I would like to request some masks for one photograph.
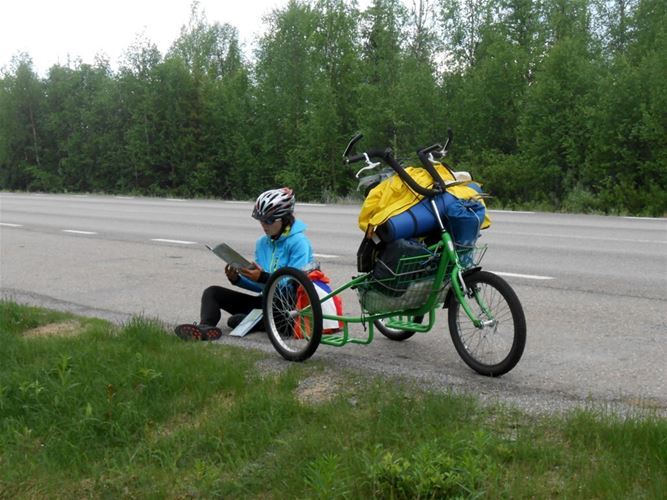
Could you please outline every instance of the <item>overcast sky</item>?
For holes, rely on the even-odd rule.
[[[34,69],[43,77],[53,64],[66,64],[69,58],[74,59],[79,58],[88,63],[93,63],[96,54],[103,53],[115,69],[124,51],[131,46],[140,33],[156,44],[163,56],[179,35],[181,26],[188,22],[192,0],[116,0],[112,2],[95,0],[1,0],[0,15],[0,68],[8,66],[13,56],[21,52],[26,52],[32,57]],[[241,41],[247,45],[251,44],[255,36],[261,34],[262,18],[276,8],[284,7],[289,0],[199,0],[209,22],[229,23],[239,29]],[[361,0],[357,3],[362,7],[368,4],[371,0]]]

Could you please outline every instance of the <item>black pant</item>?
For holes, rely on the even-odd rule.
[[[214,326],[220,321],[221,315],[221,309],[231,314],[236,314],[240,313],[247,314],[253,309],[258,309],[262,308],[262,295],[252,295],[218,286],[210,286],[203,292],[201,301],[200,322],[203,324]]]

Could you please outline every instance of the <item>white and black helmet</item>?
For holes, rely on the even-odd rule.
[[[253,210],[252,217],[258,220],[272,223],[276,220],[292,214],[294,210],[295,202],[295,198],[292,189],[284,186],[283,188],[275,189],[264,192],[258,196]]]

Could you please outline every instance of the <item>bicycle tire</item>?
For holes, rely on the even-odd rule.
[[[495,377],[505,374],[514,368],[521,358],[525,347],[526,337],[526,322],[524,312],[518,297],[509,284],[499,276],[486,271],[479,271],[464,277],[464,281],[468,290],[468,303],[479,319],[490,320],[490,324],[476,328],[456,299],[450,302],[448,313],[448,321],[451,338],[458,353],[467,365],[480,374]],[[492,319],[488,317],[482,310],[476,298],[481,297],[492,313]]]
[[[280,269],[271,275],[265,286],[263,304],[264,320],[266,329],[270,340],[275,349],[288,361],[303,361],[311,357],[318,347],[321,339],[323,318],[320,300],[313,284],[304,272],[294,268],[286,267]]]
[[[403,330],[389,327],[384,324],[384,322],[393,319],[391,318],[385,318],[383,319],[374,321],[374,325],[378,330],[381,334],[393,341],[403,341],[408,339],[412,337],[416,332],[407,330]],[[423,316],[419,317],[415,317],[411,320],[417,323],[421,323],[423,319]]]

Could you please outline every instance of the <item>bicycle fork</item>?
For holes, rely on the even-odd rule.
[[[453,272],[451,278],[453,291],[456,298],[466,314],[476,328],[482,329],[485,328],[491,328],[495,326],[497,322],[493,315],[492,311],[486,303],[479,290],[469,288],[465,284],[460,268]],[[482,313],[476,316],[471,307],[469,301],[473,296]]]
[[[456,252],[450,235],[445,233],[445,244],[450,257],[455,262],[450,277],[450,281],[456,298],[466,314],[476,328],[482,329],[495,327],[497,321],[494,317],[492,312],[479,290],[472,290],[466,285],[463,274],[463,270]],[[481,311],[481,317],[485,317],[488,319],[481,319],[475,314],[470,306],[469,298],[473,296]]]

